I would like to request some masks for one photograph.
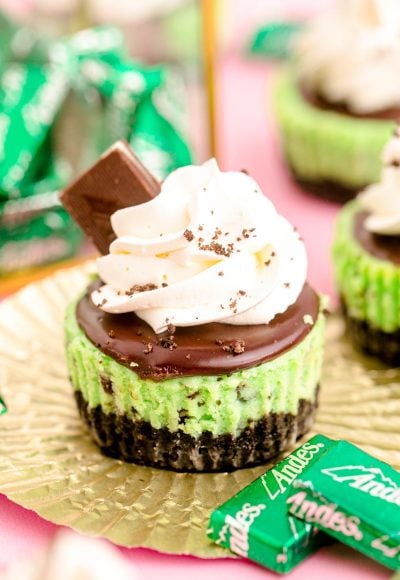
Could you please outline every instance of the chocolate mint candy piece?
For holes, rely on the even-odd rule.
[[[286,502],[293,491],[293,484],[297,477],[307,473],[309,468],[328,452],[334,442],[326,437],[318,434],[218,508],[212,513],[208,533],[211,539],[242,557],[247,558],[280,573],[288,572],[310,554],[329,541],[325,534],[315,533],[313,526],[288,515]]]
[[[335,442],[326,454],[320,456],[304,473],[300,473],[287,500],[290,515],[323,531],[340,541],[376,560],[383,565],[398,571],[400,566],[400,473],[387,464],[373,457],[344,440]]]
[[[111,226],[110,217],[117,210],[147,202],[158,194],[160,190],[160,184],[141,163],[127,143],[123,141],[118,141],[102,155],[99,161],[62,192],[60,200],[102,254],[108,254],[110,243],[116,238]]]

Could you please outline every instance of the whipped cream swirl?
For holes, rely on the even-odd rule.
[[[97,260],[99,276],[106,283],[91,295],[96,306],[107,312],[114,313],[134,312],[151,326],[156,333],[162,332],[171,324],[178,326],[189,326],[219,321],[230,324],[266,324],[296,301],[306,280],[307,261],[304,245],[290,223],[277,213],[273,205],[263,194],[254,180],[243,172],[221,172],[213,159],[200,166],[186,166],[175,171],[163,182],[160,194],[149,202],[117,211],[110,219],[117,238],[110,246],[110,253]]]
[[[396,236],[400,235],[400,129],[398,126],[394,135],[384,148],[381,157],[383,164],[383,168],[380,182],[379,182],[368,187],[357,197],[363,209],[367,210],[370,214],[365,221],[365,226],[367,230],[378,234]]]
[[[307,89],[325,98],[328,102],[346,105],[351,112],[362,114],[378,112],[400,106],[400,84],[397,79],[400,68],[400,2],[396,0],[337,0],[328,12],[316,18],[296,41],[295,50],[298,58],[297,70],[300,83]]]

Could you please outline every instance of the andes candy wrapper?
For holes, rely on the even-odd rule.
[[[217,544],[229,548],[232,552],[255,561],[264,566],[281,573],[286,573],[319,547],[329,542],[325,534],[317,533],[312,526],[288,515],[286,501],[292,493],[292,486],[295,479],[326,453],[333,443],[330,439],[318,434],[299,448],[212,513],[208,534]]]
[[[110,217],[117,210],[149,201],[160,192],[160,184],[147,170],[136,157],[126,142],[119,141],[101,156],[99,161],[61,193],[61,200],[64,206],[71,214],[102,254],[108,253],[110,243],[116,238],[111,226]]]
[[[0,397],[0,416],[5,414],[7,411],[7,407],[5,402],[1,396]]]
[[[288,500],[289,514],[315,526],[339,540],[394,570],[400,569],[400,473],[346,441],[338,441],[305,472],[299,476]]]
[[[282,60],[288,59],[291,55],[294,37],[303,27],[302,23],[292,22],[274,22],[272,21],[259,29],[252,40],[250,48],[250,53],[257,55],[264,56],[271,59]]]
[[[48,65],[17,63],[9,66],[1,78],[0,91],[0,197],[7,198],[10,192],[18,190],[22,185],[30,182],[34,177],[41,157],[40,153],[46,142],[56,115],[60,109],[65,98],[68,88],[68,81],[64,71],[59,68]]]

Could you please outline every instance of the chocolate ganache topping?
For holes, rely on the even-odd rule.
[[[221,323],[210,323],[197,326],[179,327],[170,326],[167,331],[161,334],[156,334],[149,325],[133,313],[113,314],[104,312],[94,305],[89,295],[101,284],[98,280],[89,287],[87,292],[79,302],[76,311],[78,323],[90,341],[105,354],[134,371],[142,378],[160,381],[176,376],[210,375],[230,373],[245,368],[251,367],[276,358],[303,340],[311,330],[319,312],[319,298],[309,285],[305,284],[296,302],[283,313],[278,315],[267,325],[244,325],[238,326]]]
[[[370,214],[368,211],[359,211],[354,218],[354,225],[353,230],[355,238],[366,251],[373,256],[381,260],[386,260],[392,262],[393,264],[400,265],[400,236],[393,236],[377,234],[370,231],[365,227],[365,223]]]
[[[397,265],[400,265],[400,200],[399,196],[400,186],[400,127],[398,123],[394,133],[383,149],[381,156],[382,164],[381,178],[378,182],[371,185],[358,195],[357,200],[361,210],[355,215],[353,229],[355,238],[368,253],[379,259],[389,261]]]
[[[324,96],[319,93],[313,92],[308,88],[300,83],[299,84],[299,90],[304,99],[311,105],[323,111],[329,111],[352,117],[363,119],[388,120],[394,121],[400,118],[400,106],[392,107],[382,110],[367,112],[359,112],[350,110],[345,102],[335,103],[328,101]]]

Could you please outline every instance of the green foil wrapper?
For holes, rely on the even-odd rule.
[[[82,64],[82,72],[87,81],[98,93],[103,104],[104,123],[102,133],[99,137],[99,148],[101,152],[108,148],[117,140],[123,138],[128,140],[143,163],[158,177],[163,180],[175,168],[191,163],[191,154],[185,138],[185,130],[183,126],[184,109],[183,105],[184,97],[180,81],[172,70],[159,67],[147,68],[122,58],[116,59],[89,59]]]
[[[71,169],[81,172],[115,141],[124,138],[131,142],[142,161],[162,179],[174,169],[191,161],[190,152],[180,129],[183,109],[176,105],[179,96],[175,85],[171,86],[169,73],[162,67],[148,68],[129,61],[121,31],[112,27],[95,27],[56,41],[43,37],[27,27],[18,28],[3,18],[0,22],[0,129],[0,275],[72,256],[77,251],[82,235],[55,198],[56,194],[72,177]]]
[[[33,267],[71,257],[77,252],[82,240],[82,234],[67,212],[63,209],[58,200],[58,191],[52,191],[26,198],[17,202],[6,202],[0,209],[0,276],[9,274],[14,271],[28,269]]]
[[[51,65],[38,65],[32,64],[14,63],[8,67],[1,79],[0,88],[0,199],[9,196],[11,192],[15,194],[22,185],[33,181],[40,165],[43,160],[49,153],[49,143],[47,139],[50,129],[67,93],[68,83],[65,71]]]
[[[345,441],[338,441],[305,472],[299,475],[288,501],[289,513],[305,522],[317,527],[333,537],[394,570],[400,569],[400,474],[387,464],[376,459],[355,446]]]
[[[303,27],[302,23],[294,22],[270,22],[258,30],[251,42],[250,48],[250,52],[256,55],[264,56],[273,59],[288,59],[291,55],[293,38]]]
[[[22,188],[13,192],[14,196],[0,202],[0,277],[17,270],[25,270],[33,267],[71,257],[77,252],[83,237],[82,233],[69,215],[60,204],[58,191],[70,174],[68,166],[61,161],[50,156],[48,160],[48,173],[40,177],[37,181],[28,184]]]
[[[7,411],[7,407],[5,402],[1,396],[0,397],[0,416],[5,414]]]
[[[192,160],[189,148],[184,137],[185,133],[183,118],[184,116],[182,87],[176,76],[171,70],[163,73],[162,84],[150,95],[146,95],[136,110],[135,124],[129,141],[141,160],[154,174],[163,179],[172,171],[178,167],[190,164]]]
[[[333,441],[321,435],[316,435],[290,455],[214,511],[211,516],[208,532],[209,537],[219,545],[227,548],[238,555],[252,560],[279,573],[287,573],[310,554],[329,541],[324,534],[317,533],[315,529],[306,522],[301,522],[288,515],[286,504],[288,498],[292,493],[292,485],[297,476],[305,472],[333,446]]]

